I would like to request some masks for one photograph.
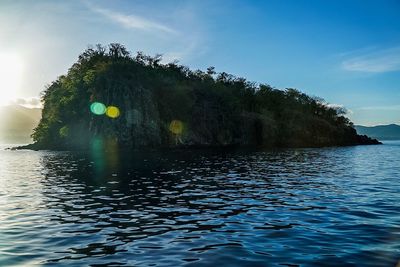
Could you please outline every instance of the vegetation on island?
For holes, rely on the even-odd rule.
[[[357,135],[352,123],[345,116],[346,111],[342,108],[330,106],[320,98],[311,97],[295,89],[278,90],[266,84],[257,84],[224,72],[218,73],[211,66],[205,71],[198,70],[194,71],[175,62],[163,64],[161,54],[151,57],[139,52],[133,57],[123,45],[114,43],[106,47],[99,45],[86,49],[79,57],[78,61],[63,75],[49,85],[41,96],[44,104],[42,119],[32,135],[36,148],[85,148],[95,139],[112,140],[127,147],[221,146],[228,146],[232,145],[266,147],[312,147],[377,143],[367,137]],[[104,106],[94,107],[94,103],[114,108],[117,116],[108,116],[93,112]]]

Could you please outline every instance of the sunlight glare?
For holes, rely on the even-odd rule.
[[[9,53],[0,53],[0,105],[4,105],[15,99],[17,96],[17,92],[20,88],[21,81],[22,77],[22,68],[23,66],[21,58],[18,55]]]

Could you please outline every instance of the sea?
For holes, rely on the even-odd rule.
[[[386,141],[383,145],[321,148],[285,149],[261,151],[249,150],[213,150],[123,151],[116,147],[95,147],[89,151],[74,152],[58,151],[7,150],[6,144],[0,147],[0,266],[274,266],[396,266],[400,259],[400,141]]]

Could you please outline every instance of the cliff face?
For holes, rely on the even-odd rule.
[[[86,148],[95,140],[109,140],[127,147],[223,146],[235,145],[265,147],[310,147],[344,145],[371,144],[377,142],[368,138],[357,135],[350,121],[343,116],[344,110],[331,108],[321,100],[310,97],[294,89],[278,90],[266,85],[256,85],[241,78],[237,78],[225,73],[216,74],[213,68],[209,68],[206,72],[192,71],[185,67],[172,63],[164,65],[160,63],[160,57],[147,57],[140,53],[133,59],[122,45],[112,44],[108,50],[100,46],[95,49],[88,49],[79,58],[78,62],[71,67],[67,75],[61,76],[48,87],[43,95],[44,106],[42,120],[33,135],[36,148],[60,148],[67,149]]]

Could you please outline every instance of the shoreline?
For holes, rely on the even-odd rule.
[[[240,150],[251,150],[258,151],[269,150],[292,149],[302,149],[321,148],[344,147],[356,146],[371,145],[383,145],[383,142],[376,139],[369,139],[368,142],[361,143],[347,144],[342,145],[338,144],[318,146],[314,145],[306,146],[267,146],[225,145],[187,145],[173,146],[143,147],[131,147],[120,144],[121,148],[120,151],[171,151],[178,150],[182,151],[197,150],[222,150],[226,151],[239,149]],[[5,148],[13,151],[20,150],[45,151],[88,151],[91,149],[89,144],[87,147],[70,147],[40,146],[34,143],[32,144]]]

